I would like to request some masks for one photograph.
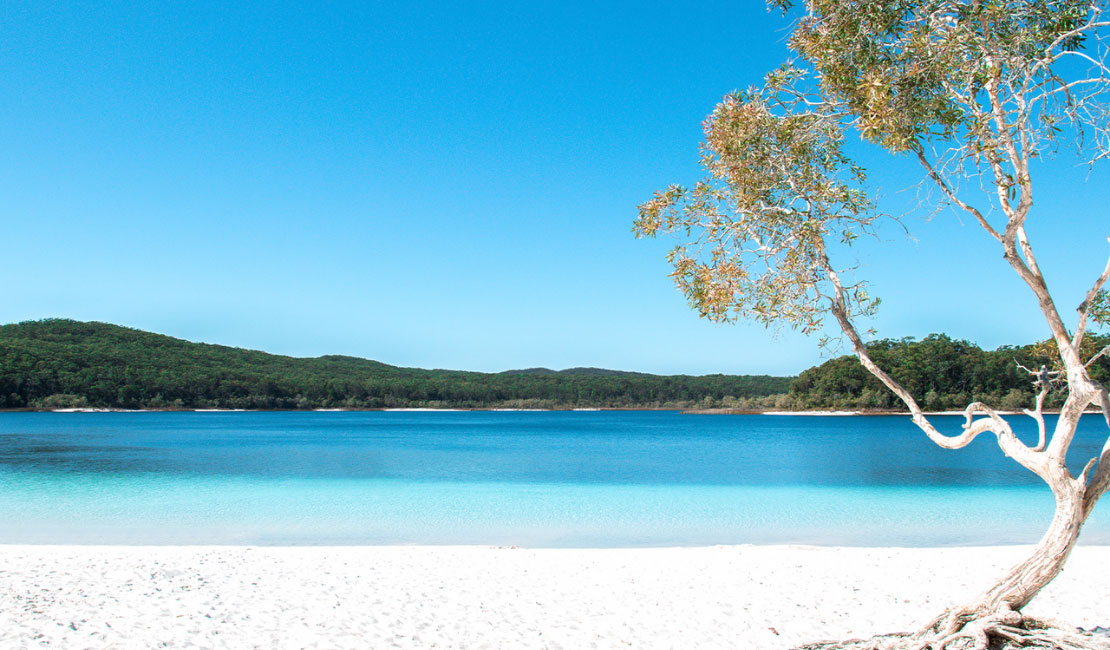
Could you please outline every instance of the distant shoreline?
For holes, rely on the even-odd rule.
[[[478,410],[672,410],[696,414],[904,415],[902,405],[851,356],[834,357],[795,376],[745,375],[665,375],[584,367],[556,370],[537,368],[492,372],[407,368],[342,355],[296,358],[259,351],[198,343],[110,324],[51,319],[0,325],[0,410],[96,412],[243,410],[275,411]],[[975,400],[1016,412],[1035,403],[1033,380],[1014,363],[1037,368],[1044,362],[1035,344],[988,351],[939,334],[920,341],[887,340],[874,343],[889,372],[934,412],[958,412]],[[1110,356],[1091,366],[1092,377],[1110,386]],[[1046,405],[1059,409],[1062,396],[1054,394]]]
[[[500,412],[587,412],[610,411],[677,411],[685,413],[716,413],[720,412],[741,413],[761,413],[765,411],[753,411],[738,409],[696,409],[678,406],[559,406],[547,408],[481,406],[479,407],[447,407],[443,408],[423,407],[332,407],[310,408],[196,408],[178,407],[132,408],[110,407],[65,407],[61,408],[35,407],[0,408],[0,413],[32,412],[43,413],[171,413],[175,412],[188,413],[270,412],[456,412],[477,411]],[[773,408],[765,412],[774,412]]]
[[[680,408],[657,406],[625,406],[603,407],[529,408],[477,407],[463,408],[423,408],[417,407],[377,408],[137,408],[0,408],[0,414],[5,413],[453,413],[476,412],[499,413],[577,413],[622,412],[665,410],[673,410],[683,415],[745,415],[846,417],[855,416],[910,416],[907,410],[882,409],[850,410],[839,409],[819,410],[750,409],[740,408]],[[962,410],[933,410],[924,414],[930,416],[948,415],[963,416]],[[1017,410],[998,410],[998,415],[1024,415]],[[1045,415],[1059,415],[1060,409],[1045,409]],[[1100,410],[1087,410],[1086,415],[1101,415]]]

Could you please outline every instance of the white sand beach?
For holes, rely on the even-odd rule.
[[[920,549],[884,549],[778,546],[636,549],[526,549],[474,547],[186,547],[4,546],[0,583],[0,648],[128,649],[133,648],[303,648],[590,649],[783,649],[820,638],[858,636],[915,627],[949,604],[974,594],[1027,550],[1023,547]],[[1079,547],[1064,573],[1026,609],[1085,627],[1110,624],[1110,547]]]

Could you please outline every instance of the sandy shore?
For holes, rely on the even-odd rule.
[[[294,648],[609,649],[782,649],[819,638],[857,636],[914,627],[949,604],[974,594],[1027,549],[1021,548],[876,549],[757,546],[661,549],[517,549],[474,547],[352,547],[322,548],[2,546],[0,577],[0,648]],[[1026,611],[1088,627],[1110,623],[1110,547],[1080,547],[1066,570]]]

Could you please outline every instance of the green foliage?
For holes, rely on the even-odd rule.
[[[49,320],[0,326],[0,408],[153,408],[157,409],[236,408],[275,409],[416,407],[463,408],[539,408],[608,407],[719,408],[745,410],[826,408],[900,409],[894,397],[851,356],[838,357],[792,378],[760,376],[661,376],[591,368],[575,368],[562,371],[538,368],[489,373],[401,368],[369,360],[337,355],[300,359],[222,346],[201,344],[107,324]],[[962,409],[973,397],[1014,409],[1032,404],[1033,379],[1014,362],[1036,369],[1058,357],[1052,341],[988,351],[943,335],[931,335],[920,342],[908,339],[879,341],[869,345],[870,353],[931,410]],[[1103,356],[1090,366],[1093,379],[1110,382],[1110,358]],[[1110,336],[1088,335],[1086,359],[1110,343]],[[1051,394],[1049,404],[1058,402],[1060,395]]]
[[[1107,370],[1107,358],[1104,353],[1110,344],[1110,336],[1101,336],[1088,333],[1084,338],[1079,350],[1080,359],[1087,364],[1087,368],[1091,378],[1103,385],[1110,381],[1110,374]],[[1056,342],[1052,339],[1048,339],[1027,347],[1033,362],[1038,367],[1043,364],[1050,370],[1058,373],[1062,376],[1066,375],[1066,369],[1062,359]],[[1091,315],[1094,321],[1097,313],[1093,308]]]
[[[659,233],[676,234],[688,241],[673,248],[668,257],[676,284],[700,315],[715,321],[753,319],[766,325],[784,323],[808,333],[819,328],[826,308],[821,301],[830,294],[826,239],[831,236],[849,245],[861,234],[869,232],[874,218],[871,201],[860,189],[866,173],[842,152],[843,132],[836,116],[820,110],[794,110],[784,107],[786,88],[805,76],[800,70],[787,66],[769,75],[765,88],[726,96],[706,121],[701,163],[709,175],[690,189],[674,185],[641,205],[633,231],[640,237],[656,237]],[[873,304],[861,284],[850,291],[858,312],[868,312]]]
[[[88,401],[84,396],[64,393],[56,393],[43,398],[35,400],[31,403],[34,408],[47,409],[56,409],[85,408],[89,407]]]
[[[1110,326],[1110,292],[1104,289],[1097,292],[1089,307],[1089,317],[1092,322],[1099,326]]]
[[[680,242],[669,255],[674,281],[701,316],[714,320],[751,319],[769,326],[785,324],[808,333],[821,329],[823,317],[832,313],[843,331],[855,330],[854,317],[871,313],[877,305],[862,282],[848,283],[847,273],[830,262],[827,249],[838,241],[845,245],[870,232],[878,216],[863,189],[864,171],[844,154],[843,140],[852,130],[893,154],[912,152],[945,198],[969,212],[1006,247],[1007,259],[1017,260],[1016,244],[1033,201],[1028,159],[1052,151],[1064,124],[1075,132],[1079,147],[1094,145],[1102,158],[1106,150],[1104,50],[1074,60],[1090,62],[1092,78],[1065,79],[1063,74],[1084,74],[1062,58],[1076,53],[1099,28],[1103,3],[1084,0],[807,0],[788,41],[800,58],[766,75],[762,87],[726,96],[705,122],[701,162],[708,176],[691,188],[672,186],[640,205],[633,231],[640,237],[673,234]],[[1009,225],[996,231],[983,212],[960,199],[961,179],[986,178],[986,197],[997,202]],[[769,0],[768,5],[789,14],[793,0]]]
[[[1051,79],[1047,56],[1058,50],[1074,50],[1082,46],[1086,35],[1075,31],[1086,21],[1092,5],[1088,0],[978,0],[974,2],[952,2],[948,0],[871,0],[867,2],[844,2],[840,0],[809,0],[807,15],[799,21],[790,41],[791,47],[812,64],[819,75],[822,93],[844,104],[863,137],[894,152],[919,149],[924,140],[961,138],[976,143],[975,149],[991,153],[999,143],[991,127],[992,114],[977,109],[981,93],[996,93],[1005,87],[1034,88]],[[1034,108],[1048,117],[1055,107],[1048,101]]]
[[[489,373],[401,368],[369,360],[340,356],[300,359],[217,345],[200,344],[108,324],[47,320],[0,326],[0,408],[62,408],[87,407],[138,408],[237,408],[270,409],[423,407],[565,408],[570,407],[688,407],[707,399],[714,407],[723,405],[725,399],[751,399],[788,391],[789,378],[760,376],[661,376],[586,368],[558,372],[542,369]]]
[[[1020,367],[1036,370],[1043,364],[1052,367],[1052,356],[1059,358],[1051,341],[1018,347],[1005,347],[986,352],[970,342],[952,339],[944,335],[932,334],[919,342],[912,339],[882,340],[867,345],[869,355],[929,410],[963,410],[971,401],[981,401],[1012,410],[1033,407],[1035,392],[1034,377]],[[853,356],[842,356],[805,371],[791,385],[791,395],[798,408],[899,408],[901,403]],[[1089,367],[1092,377],[1099,381],[1110,380],[1110,359],[1103,357]],[[1047,404],[1059,406],[1065,396],[1062,390],[1049,393]],[[1089,336],[1092,349],[1110,344],[1110,337]]]

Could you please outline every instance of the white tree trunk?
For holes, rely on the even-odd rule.
[[[1055,514],[1047,531],[1028,557],[1014,566],[991,587],[975,600],[971,607],[983,611],[996,611],[1005,607],[1017,611],[1026,606],[1040,590],[1050,582],[1061,571],[1076,543],[1085,519],[1082,489],[1077,489],[1069,478],[1066,484],[1052,486],[1056,502]]]

